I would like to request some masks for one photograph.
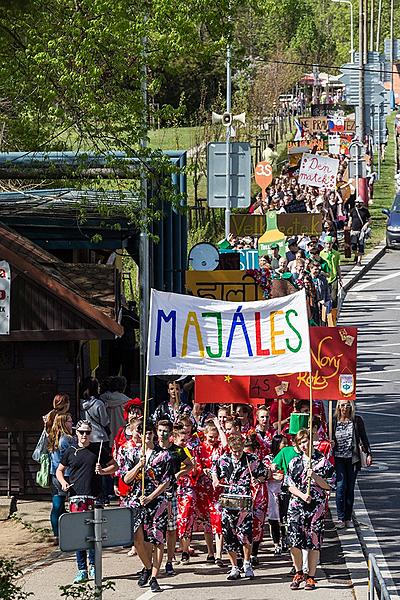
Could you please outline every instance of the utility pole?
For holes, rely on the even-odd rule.
[[[148,324],[149,314],[150,284],[150,248],[148,230],[148,194],[147,171],[144,157],[142,157],[141,168],[141,210],[143,221],[140,234],[139,243],[139,260],[140,314],[139,318],[140,322],[140,396],[143,400],[145,396],[146,367],[147,361]],[[141,87],[143,107],[142,118],[142,136],[140,142],[140,146],[143,151],[147,148],[147,62],[146,52],[147,40],[145,36],[142,39],[142,59],[143,61]]]
[[[226,197],[225,220],[225,237],[227,240],[230,233],[231,200],[231,184],[230,161],[230,148],[231,124],[229,124],[226,129]],[[227,85],[226,92],[226,111],[229,115],[231,112],[231,47],[229,42],[226,51],[226,81]]]
[[[359,109],[358,114],[359,118],[358,127],[358,132],[359,140],[364,143],[365,130],[364,109],[364,34],[364,0],[359,0]]]
[[[382,11],[382,0],[379,0],[378,7],[378,18],[376,34],[376,44],[375,48],[376,52],[379,52],[380,42],[381,19]]]
[[[394,0],[391,0],[390,7],[390,56],[391,74],[390,81],[391,99],[390,97],[391,108],[393,109],[395,108],[394,93]]]
[[[371,0],[370,9],[370,44],[369,48],[371,52],[373,52],[374,40],[374,0]]]
[[[364,65],[368,63],[368,0],[363,0],[363,45],[364,61]]]

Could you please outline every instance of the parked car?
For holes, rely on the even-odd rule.
[[[400,192],[395,196],[391,209],[382,209],[382,213],[388,217],[386,228],[386,243],[389,248],[395,248],[400,247]]]

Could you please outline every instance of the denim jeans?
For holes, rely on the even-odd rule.
[[[77,562],[78,570],[82,571],[86,571],[88,570],[87,559],[87,551],[85,550],[79,550],[77,551],[76,552],[76,558]],[[89,565],[94,565],[95,563],[95,555],[94,550],[90,550],[88,551],[89,557]]]
[[[52,507],[50,515],[50,521],[54,536],[57,537],[59,536],[58,529],[58,525],[59,517],[66,512],[65,511],[66,493],[62,491],[61,485],[57,480],[53,474],[52,477],[52,485],[51,489],[52,495]]]
[[[347,521],[351,520],[353,510],[354,498],[354,490],[358,469],[355,465],[352,464],[352,458],[343,458],[335,457],[336,479],[336,496],[337,516],[340,521]]]

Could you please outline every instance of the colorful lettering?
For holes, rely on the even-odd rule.
[[[285,313],[281,310],[277,310],[270,313],[270,321],[271,343],[271,350],[273,355],[279,355],[285,353],[285,349],[278,349],[276,346],[276,337],[285,333],[284,330],[275,330],[275,315],[282,315]]]
[[[210,346],[206,346],[206,350],[207,354],[210,358],[219,358],[223,355],[222,332],[222,316],[221,312],[205,312],[201,314],[203,318],[211,317],[216,318],[217,322],[218,344],[218,352],[213,352]]]
[[[162,321],[166,323],[170,321],[172,322],[171,343],[171,357],[176,357],[176,311],[172,310],[167,316],[163,310],[159,309],[157,315],[157,327],[155,345],[155,355],[160,356],[161,327]]]
[[[194,326],[200,355],[203,359],[205,354],[204,346],[201,334],[200,326],[195,312],[189,310],[188,314],[184,329],[182,345],[182,351],[181,353],[182,357],[187,356],[188,344],[188,339],[189,331],[190,327]]]
[[[255,312],[255,320],[256,342],[256,348],[257,356],[269,356],[270,354],[270,350],[268,349],[263,349],[262,347],[261,334],[261,316],[260,312]]]
[[[302,340],[301,336],[299,332],[293,325],[290,320],[291,315],[294,314],[297,318],[298,314],[297,311],[293,309],[289,309],[286,313],[285,318],[287,323],[289,327],[296,335],[298,339],[298,344],[296,347],[292,347],[289,340],[287,338],[286,341],[286,345],[289,351],[296,353],[301,349],[302,345]]]
[[[244,315],[240,311],[242,310],[242,306],[239,306],[235,312],[233,316],[228,342],[226,354],[226,358],[230,356],[233,338],[235,331],[236,327],[241,327],[243,332],[244,337],[246,342],[247,350],[249,357],[253,356],[253,352],[251,346],[245,322]]]

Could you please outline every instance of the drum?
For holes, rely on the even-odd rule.
[[[242,510],[251,511],[252,507],[252,499],[251,495],[243,495],[228,493],[224,493],[219,496],[219,501],[222,507],[229,510],[233,510],[240,511]]]
[[[71,496],[69,500],[69,508],[70,512],[81,512],[86,511],[93,510],[94,506],[95,498],[94,496],[88,496],[80,495],[82,496],[75,495],[77,496]]]

